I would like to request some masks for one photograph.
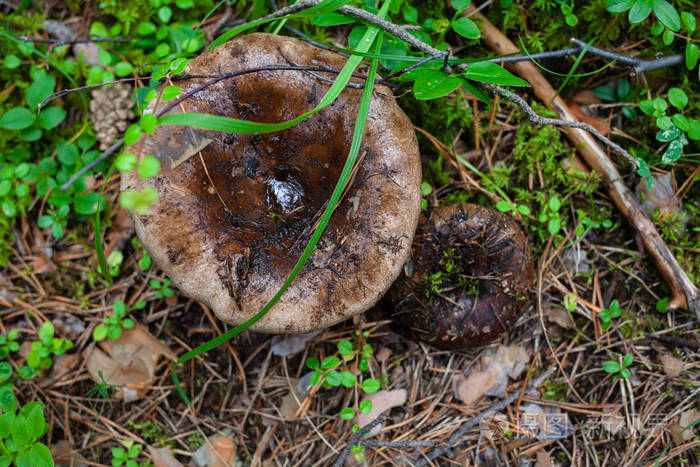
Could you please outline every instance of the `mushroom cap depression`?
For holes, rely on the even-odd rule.
[[[514,323],[528,303],[534,279],[534,269],[525,234],[510,216],[478,205],[464,203],[440,206],[431,210],[428,217],[419,228],[412,249],[412,257],[405,270],[387,294],[391,307],[391,317],[413,335],[440,348],[454,349],[486,344],[498,337]]]
[[[349,152],[362,89],[346,87],[332,104],[290,129],[269,134],[241,135],[168,125],[159,125],[151,135],[146,135],[126,151],[157,156],[162,166],[157,176],[142,180],[133,172],[123,174],[121,190],[155,187],[159,199],[142,215],[130,212],[139,238],[150,255],[185,295],[209,305],[220,319],[236,325],[252,317],[274,296],[292,270],[305,247],[336,184]],[[371,101],[365,134],[358,158],[358,166],[317,247],[294,282],[273,308],[250,330],[273,333],[300,333],[327,327],[372,307],[398,276],[409,254],[420,211],[421,166],[414,129],[386,86],[376,85]],[[322,72],[264,70],[221,81],[183,101],[176,111],[205,113],[258,122],[276,123],[287,121],[316,107],[337,74]],[[300,65],[341,69],[346,59],[289,37],[258,33],[232,40],[192,60],[185,74],[214,75],[260,67]],[[184,94],[208,80],[199,78],[176,82]],[[153,100],[149,110],[157,113]],[[365,81],[353,78],[353,84]]]

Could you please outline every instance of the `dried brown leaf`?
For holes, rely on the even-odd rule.
[[[385,411],[395,407],[403,405],[407,399],[407,391],[403,389],[389,391],[385,390],[381,390],[375,393],[367,395],[364,399],[372,401],[372,409],[369,414],[365,414],[359,413],[357,417],[357,423],[361,428],[375,420],[381,414]],[[379,433],[382,425],[381,424],[374,427],[369,434],[373,436]]]

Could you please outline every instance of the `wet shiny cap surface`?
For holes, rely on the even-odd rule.
[[[269,134],[241,135],[162,125],[127,150],[144,155],[153,154],[161,160],[162,170],[155,178],[143,180],[131,172],[122,177],[122,190],[155,186],[160,197],[145,215],[132,214],[139,238],[161,268],[185,294],[211,306],[220,319],[237,324],[257,313],[282,285],[304,249],[337,182],[349,151],[362,90],[347,87],[336,101],[293,128]],[[360,155],[361,163],[316,249],[295,281],[275,307],[250,329],[262,332],[305,332],[326,327],[371,307],[393,282],[407,258],[420,210],[420,164],[414,130],[387,88],[376,85]],[[316,106],[331,85],[320,77],[333,80],[336,74],[295,71],[263,71],[225,80],[195,94],[174,111],[205,113],[252,121],[274,123],[290,120]],[[207,52],[190,63],[185,73],[211,75],[271,65],[310,65],[342,69],[344,58],[290,38],[266,34],[250,34]],[[183,93],[205,82],[203,78],[177,82]]]

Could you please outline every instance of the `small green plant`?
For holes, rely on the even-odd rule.
[[[143,270],[147,270],[151,267],[152,263],[152,259],[148,253],[143,247],[138,238],[139,237],[134,236],[131,241],[132,246],[137,252],[141,252],[141,256],[138,261],[139,267]]]
[[[610,360],[603,363],[603,369],[606,373],[613,374],[619,374],[620,378],[625,379],[629,378],[631,374],[630,370],[628,369],[632,364],[634,360],[633,354],[627,353],[624,357],[620,355],[617,360]]]
[[[165,279],[162,283],[156,279],[152,279],[149,283],[152,288],[156,290],[156,298],[161,299],[165,297],[167,298],[174,296],[173,290],[169,287],[171,283],[170,279]]]
[[[576,228],[576,235],[579,237],[584,237],[590,230],[599,228],[610,229],[613,225],[612,221],[608,219],[604,219],[600,220],[593,216],[593,218],[584,211],[580,209],[577,209],[576,212],[579,219],[579,222]]]
[[[124,465],[127,467],[137,467],[140,465],[136,460],[140,454],[143,446],[131,440],[122,440],[121,443],[125,449],[118,447],[112,448],[112,466],[117,467]]]
[[[661,163],[670,164],[676,161],[681,157],[684,147],[689,143],[689,139],[695,141],[700,140],[700,120],[689,118],[682,114],[689,102],[688,96],[682,89],[675,87],[668,90],[668,102],[659,96],[651,100],[643,100],[639,102],[639,108],[645,114],[655,118],[655,123],[659,130],[656,135],[657,142],[669,143],[662,156]],[[669,102],[679,113],[668,116]]]
[[[428,201],[424,198],[427,196],[433,191],[433,187],[427,182],[423,181],[421,186],[421,190],[423,198],[422,199],[422,209],[425,210],[428,208]]]
[[[619,306],[619,302],[615,298],[610,304],[608,308],[601,310],[599,314],[601,321],[601,327],[603,331],[607,331],[611,327],[612,323],[612,318],[619,318],[622,312]]]
[[[572,313],[576,310],[577,304],[577,299],[576,295],[569,293],[564,296],[564,306],[567,311],[571,313]]]
[[[667,309],[670,299],[668,296],[657,301],[655,308],[659,313],[667,313]]]
[[[18,330],[10,330],[6,336],[0,336],[0,359],[3,359],[7,356],[12,352],[19,350],[20,345],[16,341],[19,335]]]
[[[320,384],[326,388],[342,386],[369,394],[377,392],[382,385],[378,379],[362,377],[362,372],[369,370],[369,362],[373,355],[373,347],[365,341],[369,333],[356,331],[353,341],[345,339],[337,343],[339,357],[335,356],[329,356],[320,361],[313,357],[307,359],[306,366],[315,371],[310,378],[310,385]],[[343,420],[352,420],[356,413],[356,409],[365,414],[370,413],[373,404],[368,400],[361,401],[357,408],[347,407],[341,410],[340,415]],[[345,369],[337,370],[343,363]],[[359,430],[359,426],[355,425],[353,431]],[[358,375],[362,381],[358,385]]]
[[[548,232],[552,235],[556,235],[561,229],[562,221],[559,212],[561,206],[561,202],[557,196],[553,196],[547,203],[538,216],[538,220],[543,223],[546,223]]]
[[[32,342],[31,351],[27,357],[27,364],[35,373],[39,374],[51,367],[53,361],[51,357],[62,355],[73,347],[73,343],[67,339],[54,337],[55,330],[53,325],[49,320],[40,327],[38,334],[39,340]]]
[[[26,404],[18,411],[19,406],[11,385],[3,384],[0,388],[0,409],[3,413],[0,417],[0,465],[5,466],[15,465],[19,467],[29,466],[42,467],[52,467],[54,463],[49,449],[38,440],[47,432],[49,427],[44,418],[44,405],[39,402],[30,402]]]
[[[630,94],[631,86],[627,79],[619,79],[617,83],[616,87],[606,86],[600,86],[594,89],[595,95],[601,99],[601,100],[609,102],[624,102],[629,95]],[[622,114],[629,120],[633,120],[636,116],[636,114],[633,107],[629,106],[622,106]]]
[[[119,338],[123,329],[130,329],[135,326],[135,322],[129,318],[124,317],[130,310],[123,301],[117,300],[113,305],[113,315],[106,318],[103,324],[97,325],[93,331],[93,340],[100,341],[108,337],[111,341]],[[146,305],[146,301],[140,300],[134,304],[133,309],[143,309]]]

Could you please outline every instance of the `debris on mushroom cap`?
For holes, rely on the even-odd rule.
[[[131,85],[122,83],[111,86],[102,87],[97,89],[92,92],[92,99],[89,105],[89,116],[96,133],[96,137],[100,144],[100,150],[105,150],[113,143],[117,136],[125,131],[129,121],[133,116],[132,110],[133,104],[131,97]]]
[[[412,256],[404,272],[390,290],[388,296],[394,319],[418,338],[441,348],[459,348],[485,344],[497,338],[515,321],[527,304],[534,278],[534,269],[524,233],[509,216],[477,205],[467,204],[454,204],[435,208],[419,229],[412,247]]]
[[[295,127],[270,134],[242,135],[162,125],[127,151],[135,153],[139,147],[161,159],[161,172],[151,179],[140,179],[133,172],[123,175],[121,190],[155,187],[159,198],[144,215],[131,213],[140,240],[156,262],[185,294],[206,303],[225,322],[240,323],[256,314],[282,286],[305,247],[336,184],[349,152],[362,89],[346,87],[336,101]],[[364,139],[359,153],[358,168],[310,259],[285,294],[266,316],[251,327],[253,331],[279,333],[307,332],[335,324],[374,305],[399,274],[408,255],[420,212],[420,159],[413,127],[386,86],[377,85],[372,96]],[[223,80],[187,99],[174,111],[197,112],[267,123],[287,121],[317,106],[337,74],[266,70]],[[207,75],[267,66],[296,64],[341,69],[346,59],[291,38],[257,33],[224,44],[191,61],[185,73]],[[176,82],[184,94],[207,81],[199,78]],[[157,114],[153,100],[150,110]]]

